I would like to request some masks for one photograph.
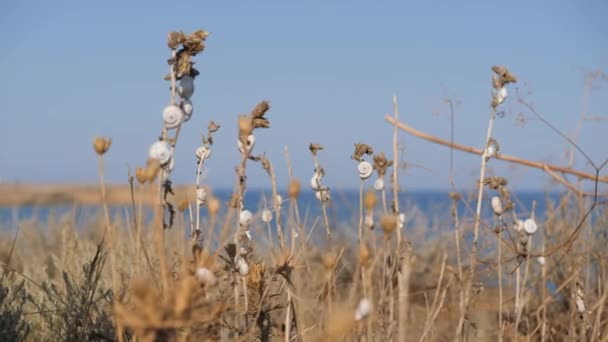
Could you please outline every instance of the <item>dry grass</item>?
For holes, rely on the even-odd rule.
[[[99,188],[71,188],[12,185],[2,185],[0,205],[70,203],[101,204],[104,214],[79,224],[74,212],[40,221],[35,219],[15,222],[16,236],[3,231],[0,243],[0,340],[113,341],[457,341],[583,340],[604,341],[608,335],[606,300],[608,296],[606,254],[608,214],[597,196],[582,196],[576,191],[567,192],[555,203],[548,197],[547,213],[517,216],[507,179],[485,176],[487,164],[500,155],[498,142],[491,136],[497,109],[506,98],[505,85],[517,79],[504,67],[494,67],[492,110],[483,149],[476,198],[469,203],[463,193],[446,193],[455,203],[463,202],[468,210],[462,214],[453,209],[453,230],[442,230],[428,224],[428,219],[400,202],[398,130],[399,110],[394,96],[393,157],[374,152],[371,146],[355,143],[353,178],[360,181],[359,227],[342,228],[358,232],[358,240],[340,240],[339,229],[326,213],[331,200],[330,185],[323,182],[322,145],[309,144],[315,169],[310,182],[301,182],[294,176],[288,156],[289,184],[277,184],[273,163],[253,148],[257,139],[264,139],[263,129],[270,128],[269,103],[263,100],[247,115],[238,115],[237,145],[242,159],[235,171],[234,193],[229,203],[219,203],[199,177],[211,154],[213,136],[220,126],[211,121],[202,145],[195,151],[198,158],[196,185],[179,189],[170,182],[173,152],[186,117],[197,74],[192,59],[205,48],[206,31],[198,30],[189,35],[173,31],[168,38],[171,92],[160,140],[153,144],[145,167],[137,168],[128,186],[106,186],[104,182],[103,154],[112,153],[109,139],[97,138],[93,146],[99,157]],[[266,213],[249,211],[259,203],[244,203],[248,168],[260,166],[267,172],[273,197]],[[322,217],[303,220],[298,201],[303,190],[301,184],[310,184],[322,210]],[[125,213],[109,217],[109,204],[125,204]],[[482,206],[488,206],[491,202],[495,215],[490,221],[482,219]],[[601,167],[588,160],[595,169],[596,188]],[[416,228],[405,231],[404,225],[415,221]],[[279,196],[279,188],[289,189],[285,198]],[[390,175],[390,186],[383,183]]]

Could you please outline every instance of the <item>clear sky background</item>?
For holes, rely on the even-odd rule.
[[[379,151],[390,152],[392,130],[382,117],[392,111],[391,95],[398,95],[403,122],[429,133],[449,139],[450,123],[445,98],[457,100],[455,141],[480,148],[485,138],[489,110],[491,65],[506,64],[520,79],[518,87],[544,116],[566,133],[573,133],[583,109],[584,72],[608,69],[608,1],[593,1],[249,1],[24,1],[4,0],[0,2],[0,128],[0,176],[4,181],[70,183],[97,182],[96,157],[90,144],[95,135],[111,136],[113,144],[107,158],[107,177],[111,183],[127,182],[127,168],[144,164],[149,146],[159,135],[162,125],[161,111],[169,99],[169,84],[162,79],[168,69],[167,32],[177,29],[189,32],[201,28],[211,32],[206,49],[196,59],[201,74],[196,80],[193,118],[185,125],[178,144],[174,177],[175,183],[193,182],[195,174],[194,152],[210,118],[221,124],[205,181],[215,187],[230,186],[234,180],[234,169],[239,157],[236,148],[236,115],[249,112],[261,98],[271,101],[271,130],[258,131],[256,152],[266,152],[275,165],[282,186],[287,178],[283,148],[288,145],[297,178],[308,180],[312,174],[312,161],[307,148],[309,141],[326,145],[320,159],[327,169],[327,185],[341,188],[358,186],[355,163],[349,159],[355,142],[366,142]],[[521,128],[515,118],[524,110],[515,100],[515,87],[511,87],[503,118],[497,121],[494,137],[501,143],[502,153],[565,165],[565,142],[538,121],[529,121]],[[402,134],[399,142],[405,147],[405,161],[425,168],[411,167],[403,173],[402,184],[409,189],[448,188],[449,149]],[[596,162],[608,158],[608,121],[584,124],[579,143]],[[492,172],[509,177],[517,189],[540,189],[549,185],[549,178],[540,171],[525,170],[492,160]],[[479,158],[455,152],[457,185],[470,188],[478,174]],[[608,115],[608,84],[601,84],[590,96],[589,115]],[[257,187],[267,186],[268,180],[258,164],[250,169],[249,183]],[[579,157],[576,167],[593,172]]]

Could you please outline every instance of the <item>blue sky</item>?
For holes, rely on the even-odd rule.
[[[476,146],[483,145],[489,110],[491,65],[504,63],[522,81],[517,86],[554,125],[572,134],[583,108],[584,72],[608,68],[608,4],[604,1],[419,1],[161,1],[4,1],[0,5],[0,90],[2,127],[0,157],[0,178],[10,181],[35,182],[96,182],[96,160],[90,144],[94,135],[112,136],[113,145],[107,157],[107,177],[110,182],[126,182],[128,168],[144,164],[149,145],[158,137],[162,124],[161,113],[169,98],[168,83],[161,79],[167,71],[166,33],[177,28],[189,32],[201,28],[211,31],[206,50],[196,58],[201,75],[196,80],[193,118],[184,128],[178,145],[174,181],[182,184],[194,181],[195,161],[193,153],[210,118],[221,124],[205,181],[215,187],[231,186],[238,157],[236,146],[236,115],[248,112],[262,98],[273,104],[268,114],[273,128],[257,133],[256,152],[266,152],[277,169],[279,182],[285,184],[287,177],[283,148],[288,145],[297,178],[310,179],[313,167],[306,145],[313,141],[327,146],[320,159],[327,169],[327,184],[338,188],[358,186],[355,163],[349,159],[355,142],[366,142],[379,151],[390,151],[392,130],[382,117],[392,110],[391,96],[397,94],[403,121],[423,131],[447,138],[451,132],[446,106],[441,103],[447,96],[457,101],[455,138],[460,143]],[[520,128],[514,119],[524,109],[511,98],[504,104],[505,116],[497,122],[494,136],[501,143],[502,153],[564,165],[565,142],[535,120]],[[450,150],[401,134],[406,161],[425,168],[410,167],[403,175],[403,185],[408,188],[447,188]],[[508,176],[517,189],[544,188],[550,180],[540,172],[518,168],[493,160],[492,173]],[[579,143],[596,162],[608,158],[606,131],[608,122],[585,123]],[[456,179],[459,186],[470,188],[478,172],[479,157],[456,153]],[[607,84],[591,93],[589,114],[608,115]],[[256,164],[250,171],[249,183],[257,187],[267,186],[269,180]],[[578,168],[593,171],[579,159]]]

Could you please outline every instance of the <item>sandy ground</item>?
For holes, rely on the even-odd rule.
[[[101,194],[99,185],[89,184],[28,184],[0,183],[0,206],[40,205],[59,204],[96,204],[101,203]],[[131,204],[131,193],[129,184],[122,184],[120,185],[112,184],[106,185],[107,201],[110,204]],[[178,198],[185,197],[188,193],[193,199],[194,188],[186,186],[174,186],[174,192]],[[154,198],[151,186],[148,186],[144,189],[140,189],[138,185],[135,185],[135,195],[137,196],[140,190],[144,192],[146,199],[150,201]]]

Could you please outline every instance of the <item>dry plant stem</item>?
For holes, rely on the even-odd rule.
[[[483,198],[485,173],[488,159],[486,153],[491,137],[496,114],[496,110],[494,107],[491,111],[483,152],[481,155],[480,177],[478,183],[478,190],[477,203],[474,227],[473,228],[473,236],[472,247],[470,256],[469,275],[464,291],[465,291],[463,306],[460,308],[461,312],[457,327],[455,339],[458,339],[462,332],[465,317],[470,300],[471,289],[474,278],[477,261],[478,247],[479,231]]]
[[[290,340],[291,324],[291,302],[292,300],[291,295],[291,291],[290,291],[288,286],[286,287],[287,295],[286,308],[285,321],[284,326],[285,324],[284,338],[285,336],[285,342],[289,342]]]
[[[541,266],[541,277],[542,281],[541,288],[541,301],[544,302],[546,298],[547,294],[546,286],[547,282],[547,273],[546,260]],[[547,337],[546,331],[547,323],[547,316],[546,307],[543,307],[542,311],[541,330],[541,342],[545,342]],[[545,235],[543,233],[542,251],[543,255],[545,251]]]
[[[363,193],[364,181],[362,180],[360,181],[359,198],[359,214],[358,235],[358,241],[360,245],[362,243],[363,235]]]
[[[587,173],[566,167],[537,162],[503,154],[499,154],[492,158],[543,170],[548,169],[554,172],[558,172],[575,176],[584,179],[594,181],[596,180],[595,174]],[[385,120],[393,125],[395,125],[400,129],[419,138],[438,144],[446,146],[465,152],[473,154],[481,155],[486,152],[483,150],[468,146],[450,142],[442,139],[417,130],[387,115],[385,116]],[[598,176],[597,181],[601,183],[608,183],[608,176]]]
[[[154,240],[156,247],[159,260],[161,283],[162,300],[168,300],[169,280],[169,274],[166,261],[165,248],[165,240],[163,222],[163,206],[161,181],[162,177],[159,178],[159,187],[156,187],[157,191],[156,197],[159,201],[154,207]]]
[[[277,184],[276,177],[272,164],[270,164],[269,173],[271,180],[273,198],[272,202],[276,217],[276,224],[277,234],[281,248],[283,249],[285,248],[285,244],[281,222],[281,204],[278,200],[279,196],[277,188]]]
[[[410,271],[409,248],[402,249],[402,242],[401,229],[397,228],[397,252],[396,254],[400,261],[400,267],[398,273],[398,305],[399,309],[398,318],[398,341],[406,341],[408,319],[409,281]],[[398,169],[399,164],[398,145],[398,127],[394,124],[393,131],[393,175],[392,179],[393,193],[393,209],[396,216],[400,212],[398,195],[399,197]],[[399,122],[399,115],[398,104],[396,95],[393,96],[394,118],[395,122]]]
[[[498,338],[499,342],[503,342],[503,290],[502,267],[502,242],[500,236],[502,233],[502,227],[499,227],[497,243],[497,271],[498,281],[499,301],[498,324],[498,334],[499,332]],[[502,217],[498,219],[502,222]]]
[[[326,237],[327,241],[331,241],[332,238],[330,228],[328,216],[326,207],[326,203],[323,201],[321,201],[321,204],[324,222],[326,230]],[[315,170],[318,170],[319,166],[318,157],[315,155],[313,155],[313,158],[315,166]]]
[[[98,171],[100,179],[100,190],[102,199],[102,203],[106,228],[104,234],[105,239],[107,242],[109,254],[110,262],[111,278],[112,286],[112,290],[115,296],[117,296],[119,292],[115,267],[114,236],[113,227],[111,223],[107,202],[105,182],[104,173],[104,163],[103,156],[99,154],[98,159]]]
[[[443,304],[448,285],[448,284],[444,287],[440,300],[440,292],[442,288],[442,284],[447,260],[447,254],[444,253],[443,259],[440,271],[439,278],[437,282],[437,286],[431,309],[428,313],[424,329],[419,341],[423,341],[432,328],[436,318]]]
[[[204,162],[203,158],[201,158],[198,163],[197,167],[196,182],[196,189],[200,188],[201,175]],[[201,208],[199,204],[200,204],[197,195],[196,204],[196,224],[195,229],[196,232],[200,232],[200,212]]]

